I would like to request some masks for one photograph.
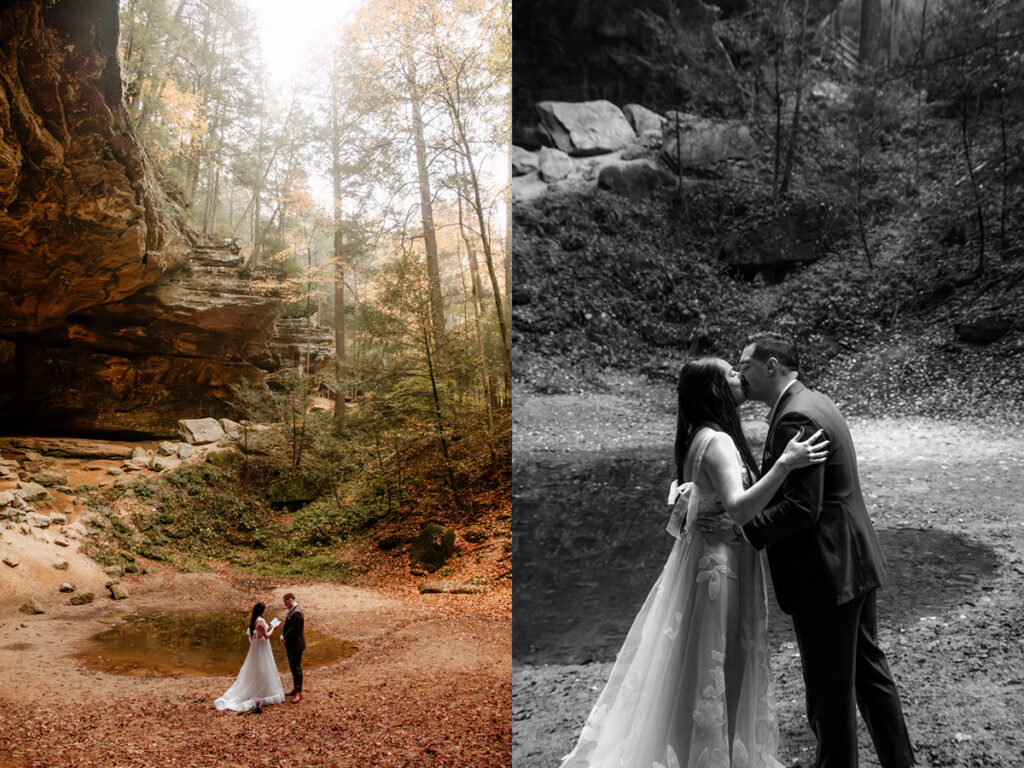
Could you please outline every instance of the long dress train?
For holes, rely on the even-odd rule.
[[[760,555],[749,544],[729,545],[706,540],[693,521],[699,511],[714,510],[725,515],[720,499],[691,483],[686,483],[668,528],[677,538],[662,572],[632,625],[607,682],[589,716],[573,751],[562,761],[563,768],[783,768],[776,758],[778,732],[771,695],[770,654],[767,638],[767,593]],[[695,455],[693,477],[698,479],[702,458],[713,434],[708,431]],[[751,482],[737,454],[746,488]],[[682,511],[687,515],[684,531],[679,524]]]
[[[283,702],[285,698],[283,687],[270,643],[270,639],[253,634],[250,638],[250,648],[234,683],[214,704],[218,710],[246,711],[255,707],[258,701],[264,706]],[[257,625],[261,624],[266,630],[268,626],[262,617],[257,619]]]

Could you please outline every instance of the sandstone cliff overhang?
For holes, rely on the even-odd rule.
[[[0,9],[0,332],[29,333],[58,326],[66,316],[80,309],[125,298],[157,280],[167,270],[185,262],[189,244],[162,210],[163,198],[148,177],[144,156],[128,125],[122,100],[121,75],[117,57],[118,11],[116,0],[78,0],[45,7],[41,2],[15,2]]]
[[[128,124],[117,57],[118,7],[116,0],[25,0],[0,5],[0,432],[70,435],[174,436],[178,419],[205,416],[234,416],[237,386],[262,386],[267,373],[290,366],[324,367],[332,353],[332,332],[303,322],[302,327],[281,318],[287,298],[262,275],[252,280],[235,242],[205,243],[184,235],[147,167],[147,160]]]

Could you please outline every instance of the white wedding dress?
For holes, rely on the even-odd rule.
[[[705,540],[693,520],[699,511],[713,510],[725,515],[718,497],[688,482],[669,522],[669,531],[677,538],[662,572],[633,623],[606,684],[588,718],[574,750],[563,761],[561,768],[783,768],[776,758],[778,731],[772,699],[767,634],[767,596],[763,567],[757,551],[749,544],[729,545]],[[712,433],[705,435],[695,457],[693,477],[699,478],[700,465]],[[751,479],[740,462],[745,488]],[[680,530],[683,512],[686,516],[685,530]]]
[[[250,648],[236,679],[232,686],[214,703],[217,710],[247,711],[254,708],[258,701],[264,706],[283,702],[285,698],[283,687],[270,644],[270,639],[253,634],[250,638]],[[267,630],[268,626],[262,617],[257,619],[256,625]]]

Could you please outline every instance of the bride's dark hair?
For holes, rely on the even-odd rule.
[[[743,460],[755,478],[759,476],[757,466],[742,430],[737,408],[726,376],[718,360],[714,358],[702,358],[684,363],[680,372],[678,383],[678,405],[677,428],[675,440],[675,458],[678,482],[683,483],[683,470],[688,450],[695,434],[702,427],[707,426],[726,433],[732,438]]]
[[[250,638],[254,636],[256,620],[261,616],[262,616],[265,610],[265,604],[258,602],[253,606],[250,621],[248,634]]]

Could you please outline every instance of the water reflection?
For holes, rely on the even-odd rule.
[[[668,510],[663,498],[673,473],[669,450],[600,454],[587,454],[515,463],[513,532],[514,586],[513,654],[518,661],[529,663],[580,663],[611,660],[620,647],[631,622],[661,570],[674,541],[664,530]],[[997,559],[991,549],[947,532],[915,529],[881,529],[878,534],[889,565],[888,584],[878,595],[879,613],[887,623],[911,623],[958,603],[993,575]],[[769,594],[769,630],[774,644],[794,640],[788,618],[779,611],[773,595]]]
[[[107,630],[93,636],[77,657],[90,668],[114,674],[137,677],[185,677],[230,676],[237,674],[248,651],[249,642],[245,633],[250,615],[237,612],[179,613],[128,616]],[[307,648],[303,656],[303,667],[308,669],[326,665],[352,655],[358,650],[353,644],[307,628],[305,632]],[[280,627],[270,641],[279,671],[288,674],[288,665],[283,646],[279,642]]]

